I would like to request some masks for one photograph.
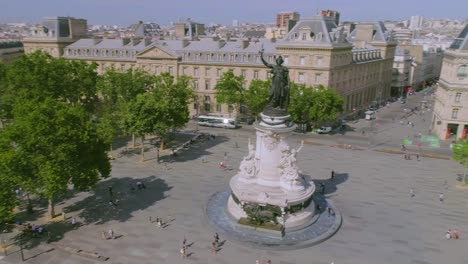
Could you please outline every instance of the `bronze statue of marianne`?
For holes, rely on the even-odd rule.
[[[263,57],[264,50],[262,49],[259,53],[262,61],[264,65],[270,68],[273,75],[272,79],[272,83],[270,91],[270,97],[268,105],[266,110],[273,110],[274,112],[278,112],[278,110],[282,110],[286,111],[288,107],[289,103],[290,90],[289,77],[289,72],[288,68],[282,65],[284,61],[282,56],[276,57],[276,64],[268,64]]]

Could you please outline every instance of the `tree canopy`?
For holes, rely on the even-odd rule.
[[[319,123],[331,121],[337,119],[339,114],[343,111],[343,98],[334,91],[321,85],[316,87],[308,87],[302,84],[294,84],[293,82],[291,90],[291,102],[288,109],[294,121],[300,123],[306,123],[310,122]]]
[[[16,101],[23,99],[39,99],[52,98],[69,103],[73,105],[78,104],[82,105],[90,112],[94,111],[95,105],[97,98],[96,82],[97,82],[96,64],[90,64],[80,61],[53,58],[49,54],[37,51],[21,58],[9,66],[6,75],[6,86],[4,92],[1,96],[5,104],[7,117],[11,117],[11,112]]]
[[[93,122],[83,106],[74,106],[48,97],[42,101],[28,100],[16,105],[13,113],[14,122],[6,127],[2,134],[11,145],[7,154],[11,158],[9,164],[19,186],[23,186],[28,192],[37,194],[48,199],[52,207],[55,200],[67,192],[70,184],[76,189],[82,191],[88,190],[92,187],[102,178],[109,177],[111,168],[107,153],[108,145],[102,136],[98,133],[97,124]],[[50,215],[53,216],[53,208],[50,208]]]
[[[2,188],[0,196],[10,195],[14,188],[19,186],[29,193],[36,194],[49,200],[49,214],[53,216],[53,203],[72,186],[78,190],[89,190],[102,178],[108,177],[111,169],[107,153],[109,143],[105,132],[106,128],[95,115],[98,97],[96,83],[98,78],[95,65],[82,62],[54,58],[47,54],[38,51],[27,55],[7,67],[0,75],[2,93],[0,94],[2,115],[11,121],[0,133],[0,162],[0,184]],[[0,208],[11,209],[11,203],[0,198]]]
[[[157,134],[162,138],[172,129],[183,127],[189,120],[189,115],[188,102],[195,97],[191,84],[190,78],[182,76],[176,83],[173,76],[166,74],[153,77],[153,90],[137,95],[135,100],[130,102],[128,106],[128,115],[126,116],[125,125],[130,132],[142,137],[146,134],[152,133]],[[144,146],[142,146],[142,159],[144,152]]]
[[[220,80],[217,83],[215,87],[216,93],[216,99],[217,103],[232,105],[238,107],[240,103],[244,102],[245,90],[243,87],[244,77],[240,76],[236,76],[232,70],[229,70],[222,75]]]
[[[463,165],[464,169],[464,181],[466,184],[466,178],[467,174],[466,171],[468,168],[468,140],[464,140],[464,141],[458,143],[454,145],[453,150],[453,156],[454,160],[458,161],[459,163]]]
[[[249,86],[249,89],[243,94],[245,95],[243,99],[244,104],[245,104],[255,117],[262,112],[265,107],[268,103],[269,97],[270,96],[269,91],[271,85],[271,81],[253,80]]]

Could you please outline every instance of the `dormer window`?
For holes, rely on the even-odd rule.
[[[302,40],[307,40],[307,34],[306,33],[302,33]]]

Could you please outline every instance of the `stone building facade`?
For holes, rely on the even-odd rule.
[[[468,131],[468,24],[448,49],[444,52],[442,70],[435,95],[434,113],[432,123],[432,129],[440,139],[448,139],[453,140],[462,138],[465,139]]]
[[[69,59],[81,60],[98,63],[98,72],[102,73],[112,67],[118,70],[137,68],[156,74],[167,72],[175,76],[187,75],[193,77],[194,87],[199,96],[199,101],[190,105],[192,114],[230,115],[232,108],[226,105],[216,104],[214,87],[225,71],[233,70],[235,74],[245,76],[245,88],[254,79],[267,80],[270,71],[260,61],[259,50],[264,48],[266,59],[273,64],[275,56],[282,55],[289,70],[291,81],[308,85],[322,85],[330,87],[345,97],[345,110],[350,113],[366,108],[377,101],[382,101],[390,96],[393,61],[396,43],[392,41],[382,23],[366,23],[358,24],[353,32],[349,35],[338,29],[332,18],[319,16],[298,21],[294,28],[280,41],[262,39],[258,40],[230,40],[206,38],[195,39],[157,40],[141,38],[125,39],[96,39],[82,38],[67,45],[54,54]],[[33,42],[29,41],[27,52],[33,51]]]
[[[84,19],[78,19],[71,17],[48,17],[43,19],[42,25],[39,25],[32,29],[31,36],[23,38],[24,50],[26,54],[38,49],[45,51],[55,57],[59,57],[63,56],[63,49],[76,41],[87,36],[87,21]]]

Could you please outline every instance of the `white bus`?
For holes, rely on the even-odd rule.
[[[218,117],[208,116],[199,116],[198,119],[198,125],[203,126],[217,127],[226,128],[233,128],[231,129],[237,128],[237,123],[235,119],[231,118]]]

